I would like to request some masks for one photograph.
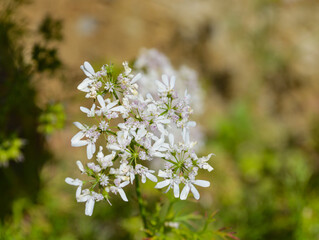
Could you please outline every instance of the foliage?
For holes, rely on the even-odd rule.
[[[63,129],[65,120],[64,108],[62,104],[60,103],[50,103],[52,104],[47,104],[46,106],[39,117],[39,122],[38,131],[46,135],[50,135],[57,130]]]
[[[235,181],[241,184],[235,192],[234,199],[230,199],[227,190],[218,194],[219,201],[223,208],[220,215],[224,220],[226,225],[235,227],[239,233],[239,237],[246,239],[316,239],[317,234],[310,226],[314,225],[308,222],[309,229],[299,223],[305,223],[307,218],[317,218],[313,211],[318,203],[313,197],[307,199],[303,196],[319,196],[311,190],[316,185],[312,182],[315,172],[309,166],[309,157],[306,152],[289,145],[290,140],[285,132],[285,127],[279,123],[268,124],[269,118],[263,116],[263,122],[253,115],[248,104],[236,104],[230,109],[229,113],[221,118],[214,127],[217,131],[214,146],[223,150],[234,161],[232,167],[237,174],[230,179],[225,179],[227,186],[227,181]],[[278,134],[278,130],[283,132]]]
[[[34,65],[26,60],[24,45],[22,41],[26,35],[27,29],[21,26],[16,18],[16,14],[17,8],[25,1],[14,1],[5,1],[0,14],[0,81],[1,85],[0,94],[0,126],[1,130],[0,139],[1,165],[7,166],[7,168],[0,168],[0,185],[2,189],[7,189],[5,196],[0,198],[0,218],[3,219],[6,214],[10,213],[14,199],[23,197],[35,202],[41,185],[40,178],[40,171],[45,162],[47,162],[50,156],[45,140],[45,135],[37,131],[40,115],[43,121],[42,109],[36,104],[36,91],[31,82],[32,82],[38,72],[34,67]],[[61,109],[59,110],[60,120],[62,114]],[[51,68],[51,66],[45,66],[42,70],[45,68]],[[18,162],[9,160],[24,160]],[[61,127],[61,119],[59,122],[59,127]],[[51,117],[56,113],[52,112]]]

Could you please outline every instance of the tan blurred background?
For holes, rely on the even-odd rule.
[[[31,31],[36,31],[40,22],[48,15],[63,21],[63,42],[56,43],[63,66],[63,77],[35,78],[39,106],[54,99],[64,104],[67,118],[65,128],[55,133],[47,140],[56,161],[43,167],[43,183],[50,188],[44,195],[55,203],[48,207],[51,218],[40,214],[48,229],[44,234],[69,239],[138,239],[130,222],[122,218],[116,219],[115,210],[105,210],[106,205],[100,206],[101,213],[90,220],[83,217],[83,206],[77,206],[70,189],[62,180],[67,176],[75,176],[74,162],[83,157],[84,149],[71,149],[70,140],[77,130],[71,123],[82,118],[79,108],[83,103],[83,96],[75,89],[84,76],[78,67],[87,59],[97,70],[102,64],[112,62],[118,64],[125,60],[134,60],[143,48],[156,48],[167,55],[176,67],[185,64],[197,70],[205,93],[205,113],[200,119],[207,141],[203,153],[214,152],[217,156],[211,161],[215,169],[212,175],[213,185],[207,192],[202,191],[202,200],[199,204],[208,211],[218,209],[217,226],[233,227],[241,239],[293,239],[304,240],[319,239],[319,192],[319,27],[319,3],[315,0],[218,0],[169,0],[125,0],[36,0],[20,8],[18,17]],[[71,222],[56,232],[57,224],[53,220],[55,210]],[[36,39],[25,36],[26,56],[32,51],[31,45]],[[118,238],[115,232],[125,228],[125,234]],[[76,234],[71,229],[81,227],[86,226]],[[32,229],[32,224],[26,220],[26,225]]]

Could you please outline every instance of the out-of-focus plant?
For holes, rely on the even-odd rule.
[[[22,149],[25,144],[25,141],[22,139],[18,138],[13,135],[9,137],[6,137],[0,144],[0,166],[6,166],[8,165],[10,160],[18,161],[22,161],[23,159]]]
[[[65,119],[64,106],[60,103],[56,103],[54,104],[48,104],[42,112],[39,118],[39,122],[38,131],[46,135],[51,135],[54,131],[62,129],[64,127]]]
[[[32,55],[32,59],[33,59],[38,72],[42,72],[47,71],[53,72],[59,68],[62,64],[58,56],[58,49],[54,46],[50,46],[52,42],[56,41],[60,41],[63,39],[62,30],[62,20],[56,20],[47,15],[44,19],[39,27],[38,32],[42,37],[44,41],[35,43],[33,47]]]
[[[229,113],[216,121],[215,129],[214,146],[225,151],[225,155],[233,160],[230,168],[236,173],[230,178],[220,178],[225,184],[224,192],[218,192],[217,200],[223,207],[220,215],[224,220],[224,224],[234,226],[239,229],[239,237],[247,239],[316,239],[318,235],[315,222],[317,216],[316,211],[318,203],[314,196],[318,196],[318,192],[314,190],[313,186],[319,186],[311,180],[316,178],[314,169],[310,168],[309,156],[301,149],[297,149],[289,145],[291,140],[284,127],[279,123],[275,124],[268,118],[254,115],[251,109],[251,104],[241,102],[231,107]]]
[[[27,37],[33,36],[26,27],[21,24],[16,11],[26,1],[16,0],[11,1],[3,1],[0,14],[0,81],[1,85],[0,92],[0,127],[1,131],[0,142],[0,152],[1,166],[7,166],[7,168],[0,168],[0,187],[6,190],[4,196],[0,198],[0,218],[11,212],[11,207],[15,199],[20,198],[26,198],[35,201],[41,185],[40,178],[40,171],[45,162],[49,161],[50,155],[45,140],[46,134],[51,133],[53,129],[62,127],[63,115],[61,106],[51,107],[44,112],[38,105],[36,101],[37,92],[32,82],[40,72],[47,71],[53,73],[59,65],[55,63],[60,61],[56,54],[49,57],[44,55],[40,58],[33,58],[32,62],[27,61],[24,42]],[[54,33],[49,33],[55,22],[50,20],[50,27],[46,27],[48,20],[45,20],[37,34],[43,35],[44,46],[48,46],[52,40],[57,39],[61,34],[58,30],[54,30]],[[42,64],[43,61],[51,64]]]

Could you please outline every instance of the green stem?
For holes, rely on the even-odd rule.
[[[137,199],[141,216],[145,232],[146,232],[147,237],[149,237],[151,236],[149,232],[146,215],[146,210],[144,202],[141,194],[139,178],[138,175],[135,175],[135,183]]]

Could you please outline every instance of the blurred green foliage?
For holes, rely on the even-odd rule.
[[[238,232],[238,236],[243,239],[317,239],[319,235],[317,231],[318,221],[317,222],[318,191],[310,190],[318,187],[318,183],[314,183],[310,180],[317,174],[311,166],[311,162],[307,153],[296,146],[290,144],[289,133],[282,122],[267,124],[267,121],[274,121],[265,116],[259,119],[251,110],[251,104],[237,103],[230,107],[229,113],[221,117],[213,128],[216,129],[215,137],[210,144],[217,149],[222,149],[223,155],[232,160],[232,168],[235,173],[231,179],[222,178],[225,182],[234,181],[238,183],[235,189],[226,189],[217,193],[218,205],[222,206],[220,216],[226,226],[233,226]],[[233,191],[233,196],[229,196],[228,191]],[[220,169],[216,171],[224,171]]]
[[[60,103],[50,103],[52,104],[47,104],[46,106],[41,113],[39,117],[39,122],[38,131],[46,135],[50,135],[57,130],[63,129],[65,121],[65,117],[64,106]]]
[[[7,167],[0,167],[0,188],[6,189],[5,193],[0,199],[0,220],[3,220],[7,215],[11,213],[15,199],[25,198],[32,202],[36,201],[41,185],[40,177],[40,173],[43,166],[50,158],[50,154],[45,139],[50,124],[53,124],[53,129],[57,127],[61,128],[63,119],[61,106],[51,107],[45,112],[36,104],[36,91],[32,83],[39,71],[35,69],[35,65],[40,66],[36,63],[29,63],[26,59],[23,40],[24,42],[28,30],[19,24],[16,13],[18,7],[25,2],[16,0],[14,1],[3,1],[0,16],[0,81],[1,85],[0,92],[0,102],[1,106],[0,111],[0,145],[1,165]],[[47,69],[52,70],[50,65],[44,66],[41,70]],[[51,118],[55,118],[56,120],[47,121],[49,113]],[[41,131],[43,125],[46,128],[41,132],[37,131],[38,125]],[[24,160],[18,162],[9,160]]]
[[[0,145],[0,165],[7,166],[8,162],[11,160],[19,161],[23,160],[22,148],[24,144],[24,143],[23,139],[18,138],[13,135],[9,137],[8,137],[1,142]]]

